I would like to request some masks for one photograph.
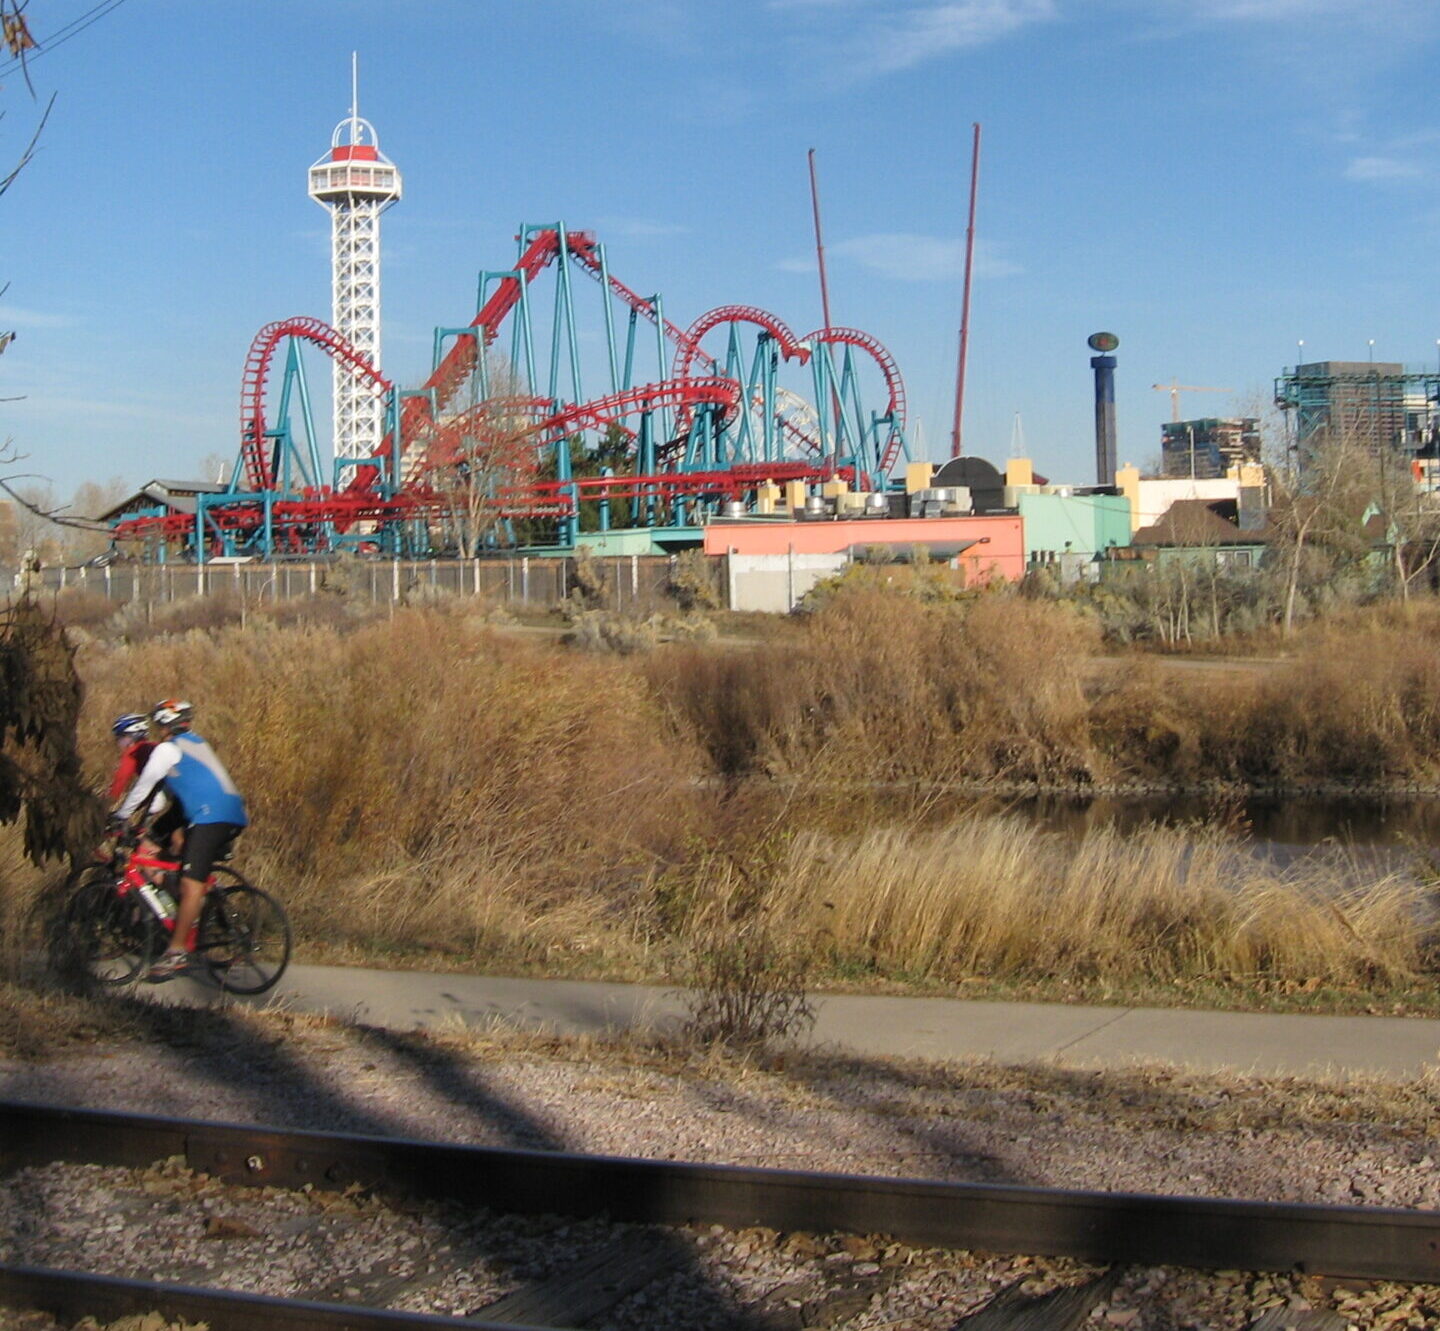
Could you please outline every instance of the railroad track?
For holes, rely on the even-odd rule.
[[[212,1331],[379,1330],[449,1326],[582,1326],[676,1265],[679,1251],[666,1226],[706,1226],[805,1234],[884,1235],[898,1244],[1075,1259],[1111,1270],[1037,1299],[1012,1291],[955,1325],[970,1329],[1078,1326],[1126,1266],[1296,1273],[1412,1283],[1440,1282],[1440,1213],[1067,1191],[1037,1188],[904,1180],[482,1148],[360,1136],[262,1128],[0,1102],[0,1176],[56,1163],[143,1168],[178,1157],[189,1171],[229,1185],[366,1193],[523,1216],[609,1217],[627,1231],[574,1268],[469,1312],[464,1318],[262,1297],[177,1284],[0,1265],[0,1306],[39,1308],[67,1318],[158,1310],[173,1318],[207,1322]],[[1270,1325],[1334,1325],[1304,1318]]]

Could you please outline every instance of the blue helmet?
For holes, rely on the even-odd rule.
[[[112,726],[112,733],[117,738],[141,738],[147,733],[148,723],[146,716],[136,713],[126,713],[116,719]]]

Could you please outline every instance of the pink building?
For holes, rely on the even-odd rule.
[[[1018,581],[1025,573],[1025,551],[1022,519],[1014,513],[1001,515],[974,515],[954,517],[791,521],[763,519],[712,522],[704,528],[704,550],[707,555],[851,555],[861,559],[869,546],[889,546],[900,554],[915,546],[924,546],[936,562],[945,562],[965,572],[967,585],[995,578]]]

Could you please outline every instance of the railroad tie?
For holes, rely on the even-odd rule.
[[[955,1323],[952,1331],[1075,1331],[1087,1318],[1092,1310],[1109,1296],[1119,1278],[1119,1268],[1113,1268],[1081,1285],[1069,1286],[1036,1296],[1021,1294],[1021,1282],[1011,1285],[978,1310]]]
[[[1290,1305],[1270,1309],[1250,1325],[1249,1331],[1344,1331],[1348,1324],[1344,1317],[1330,1310],[1302,1308]]]
[[[553,1328],[580,1328],[669,1271],[693,1260],[673,1237],[657,1231],[633,1230],[553,1277],[467,1312],[467,1318],[493,1323]]]

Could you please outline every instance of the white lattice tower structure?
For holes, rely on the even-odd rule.
[[[335,128],[330,152],[309,169],[309,196],[330,211],[332,220],[332,323],[335,329],[378,370],[381,363],[380,213],[402,197],[401,173],[380,151],[373,127],[358,115],[358,99],[352,63],[352,103],[350,116]],[[333,435],[336,460],[372,457],[381,442],[384,404],[371,385],[362,383],[337,362],[333,371]]]

